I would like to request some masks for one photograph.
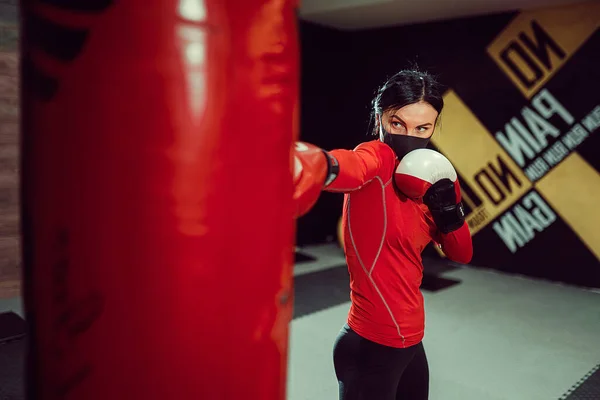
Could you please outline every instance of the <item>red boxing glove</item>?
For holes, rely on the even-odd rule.
[[[296,205],[296,218],[308,213],[317,201],[323,188],[330,184],[337,176],[339,172],[339,165],[336,159],[324,150],[311,144],[303,142],[296,142],[294,150],[294,201]]]
[[[438,228],[441,232],[446,234],[455,231],[463,225],[465,218],[463,207],[461,200],[461,194],[456,171],[448,159],[440,153],[429,149],[419,149],[411,152],[402,159],[396,170],[395,177],[395,182],[399,190],[408,197],[414,199],[423,198],[423,202],[427,205]]]

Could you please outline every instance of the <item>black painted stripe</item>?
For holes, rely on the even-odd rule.
[[[559,399],[561,400],[585,400],[600,399],[600,363],[575,384]]]
[[[295,293],[294,296],[294,319],[342,304],[346,302],[350,301],[349,292],[349,274],[345,265],[340,266],[302,275],[295,277],[294,282]]]
[[[26,333],[26,327],[25,320],[15,313],[13,312],[8,312],[4,313],[0,313],[0,345],[4,342],[10,341],[19,338],[24,337]]]
[[[299,263],[315,261],[317,259],[316,258],[312,256],[305,253],[299,252],[295,252],[295,259],[294,261],[297,265]]]
[[[15,400],[40,398],[42,397],[26,397],[25,393],[26,383],[24,379],[26,367],[24,354],[27,354],[27,342],[23,337],[0,345],[0,399],[14,399]]]
[[[315,313],[350,301],[349,276],[346,264],[340,266],[296,276],[294,282],[295,289],[294,304],[294,319]],[[440,277],[441,274],[458,268],[443,260],[428,259],[425,263],[425,270],[421,290],[428,292],[435,292],[457,285],[461,281]]]

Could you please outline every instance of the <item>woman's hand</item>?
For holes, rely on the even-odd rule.
[[[464,223],[465,217],[461,199],[461,193],[456,171],[449,160],[440,153],[430,149],[417,149],[406,155],[398,165],[395,175],[395,182],[398,189],[408,197],[414,199],[422,198],[424,203],[428,206],[439,231],[445,234],[452,232],[460,228]]]
[[[435,183],[428,189],[423,197],[423,201],[429,209],[436,225],[439,230],[445,234],[452,232],[460,228],[464,224],[465,216],[460,194],[460,188],[457,179],[454,183],[449,179],[445,178],[440,180]]]
[[[295,216],[299,217],[309,212],[317,201],[323,188],[333,182],[337,176],[339,171],[339,166],[335,158],[320,148],[311,144],[302,142],[296,142],[293,151],[294,200],[296,209]]]

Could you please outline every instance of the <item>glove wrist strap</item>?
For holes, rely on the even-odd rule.
[[[336,158],[326,151],[324,150],[322,151],[327,159],[327,165],[328,165],[326,178],[325,180],[324,187],[328,186],[336,179],[339,174],[339,164]]]

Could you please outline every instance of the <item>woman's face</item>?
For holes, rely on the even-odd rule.
[[[436,120],[438,116],[438,112],[428,103],[424,102],[418,102],[403,107],[397,110],[388,110],[383,113],[382,120],[384,129],[391,134],[414,136],[424,138],[428,138],[432,136],[435,126]]]

